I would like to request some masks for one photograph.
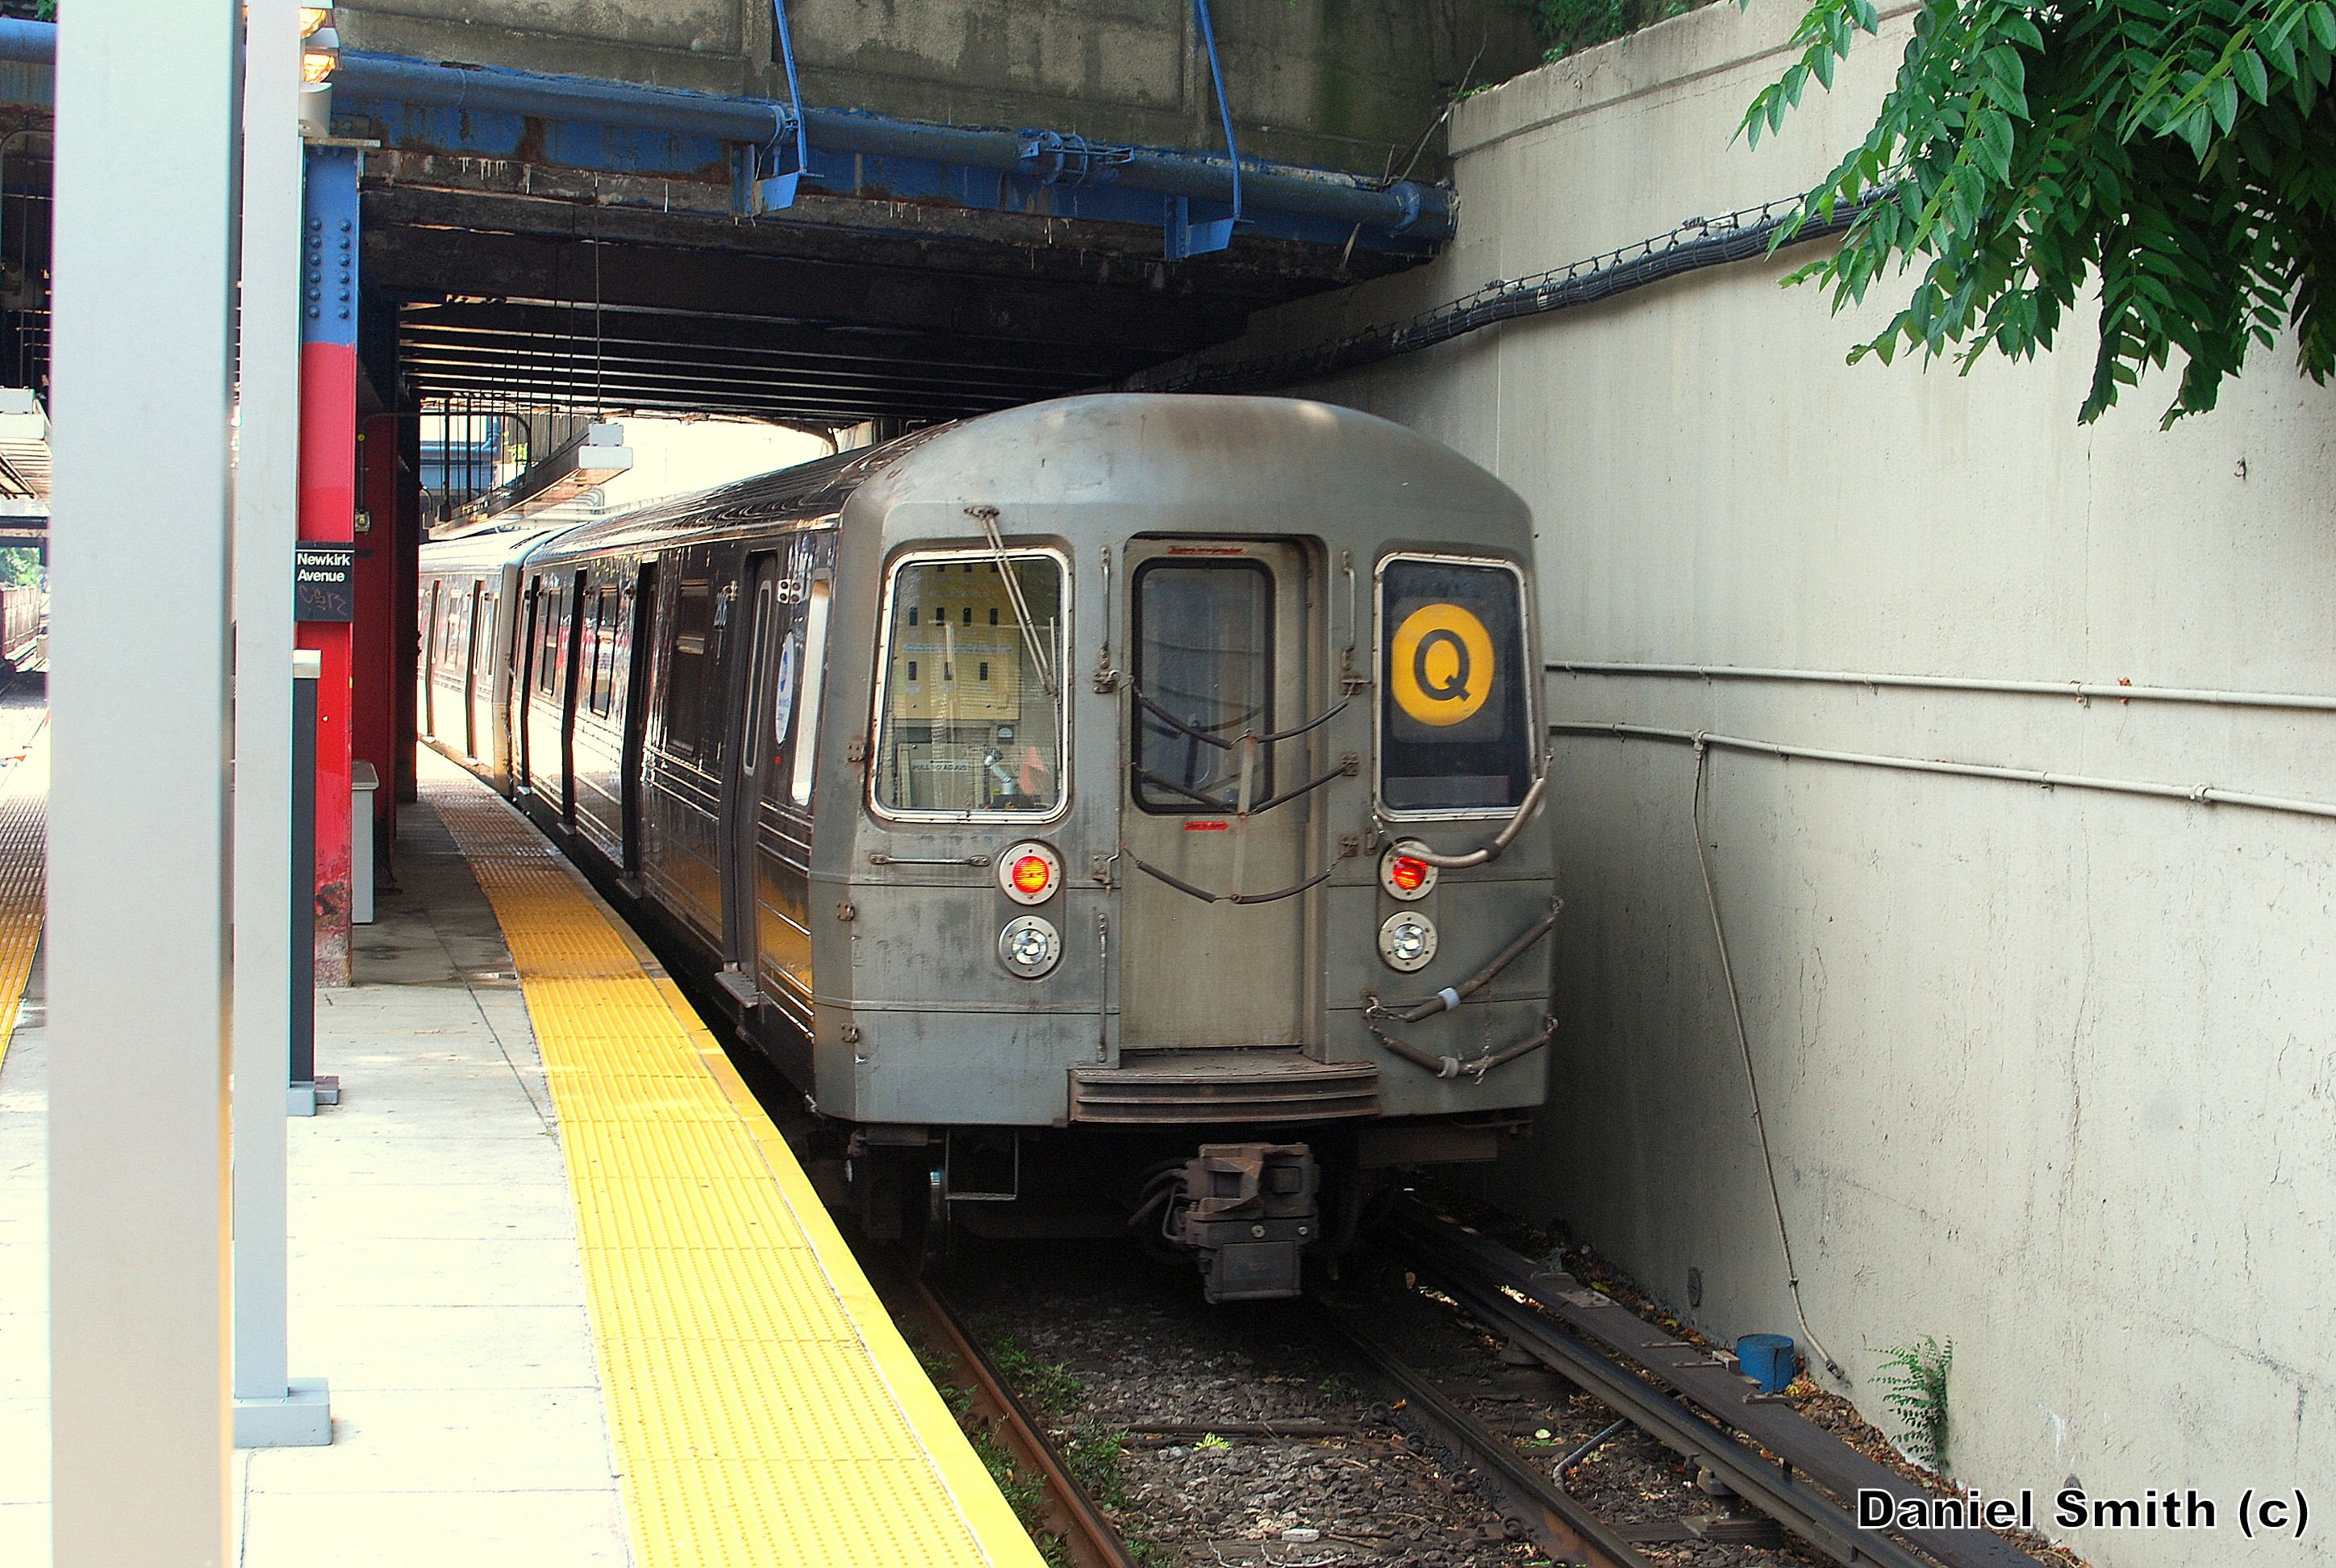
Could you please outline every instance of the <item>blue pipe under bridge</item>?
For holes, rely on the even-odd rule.
[[[739,212],[751,215],[766,161],[793,143],[798,127],[788,103],[496,67],[451,65],[384,54],[345,50],[333,78],[336,122],[357,122],[391,149],[531,161],[628,174],[732,182]],[[1234,163],[1223,155],[1101,143],[1050,129],[972,129],[847,110],[804,108],[804,188],[825,195],[949,202],[970,209],[1165,228],[1233,216]],[[1455,230],[1452,194],[1439,186],[1409,180],[1375,181],[1353,175],[1242,159],[1239,179],[1242,229],[1260,237],[1410,256],[1431,255]],[[54,59],[55,24],[0,20],[0,60],[34,64]]]

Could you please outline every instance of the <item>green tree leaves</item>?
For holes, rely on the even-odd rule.
[[[1790,275],[1826,287],[1835,310],[1863,301],[1877,279],[1921,269],[1903,310],[1849,357],[1953,354],[1966,369],[1990,349],[2020,358],[2049,347],[2078,293],[2097,279],[2101,305],[2095,372],[2079,419],[2090,423],[2177,349],[2186,361],[2164,424],[2214,406],[2222,383],[2290,324],[2299,334],[2301,370],[2323,384],[2336,366],[2336,102],[2326,93],[2336,55],[2336,0],[1926,0],[1870,131],[1805,198],[1796,216],[1859,211],[1838,251]],[[1813,77],[1827,87],[1857,34],[1879,31],[1873,0],[1815,0],[1792,37],[1800,56],[1748,104],[1737,132],[1752,144],[1780,127]]]
[[[1507,8],[1526,17],[1545,47],[1544,60],[1552,60],[1615,39],[1631,31],[1706,4],[1708,0],[1503,0]]]

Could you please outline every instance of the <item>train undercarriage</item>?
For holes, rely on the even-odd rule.
[[[1521,1114],[1497,1114],[1479,1118],[1271,1129],[1238,1125],[1144,1129],[1011,1129],[882,1125],[802,1127],[810,1145],[806,1166],[829,1205],[850,1214],[871,1239],[909,1242],[931,1264],[946,1263],[962,1237],[998,1240],[1102,1240],[1133,1236],[1155,1256],[1183,1256],[1195,1264],[1210,1303],[1295,1297],[1309,1266],[1332,1268],[1354,1242],[1368,1203],[1392,1170],[1408,1165],[1489,1162],[1529,1125]]]

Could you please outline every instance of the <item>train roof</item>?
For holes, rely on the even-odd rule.
[[[938,425],[871,447],[857,449],[662,501],[633,511],[580,525],[563,532],[544,557],[661,547],[680,535],[721,531],[749,525],[821,521],[837,515],[845,501],[873,475],[887,469],[914,449],[956,425]]]
[[[837,518],[857,492],[871,486],[881,505],[916,501],[1066,503],[1114,492],[1222,511],[1296,500],[1348,508],[1425,509],[1479,515],[1530,527],[1523,502],[1490,473],[1427,436],[1378,416],[1325,403],[1279,397],[1114,394],[1055,399],[919,431],[891,443],[823,458],[565,530],[531,550],[539,560],[665,548],[686,538],[753,526],[813,523]]]
[[[425,546],[433,570],[488,571],[518,560],[544,541],[563,531],[560,527],[538,525],[505,530],[491,530],[439,541],[426,541]]]

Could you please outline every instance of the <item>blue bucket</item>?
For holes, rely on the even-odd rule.
[[[1756,1381],[1763,1393],[1779,1393],[1792,1382],[1796,1371],[1796,1342],[1789,1336],[1756,1332],[1737,1339],[1735,1348],[1743,1373]]]

